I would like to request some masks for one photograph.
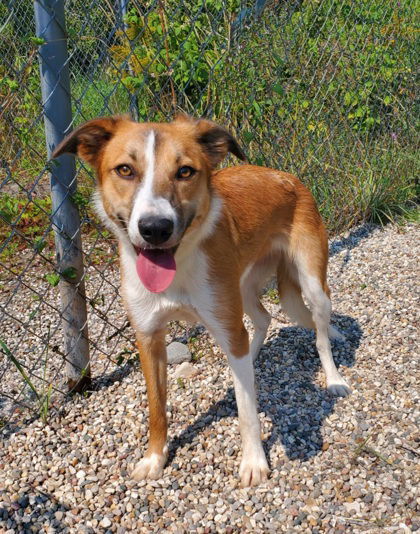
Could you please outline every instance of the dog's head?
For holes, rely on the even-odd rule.
[[[190,227],[200,224],[208,211],[211,186],[210,180],[212,172],[229,151],[244,161],[245,156],[235,139],[223,128],[208,120],[195,120],[186,116],[181,116],[170,123],[138,123],[122,117],[102,118],[89,121],[72,132],[55,150],[53,158],[65,153],[76,154],[95,169],[98,181],[99,209],[104,217],[119,236],[128,237],[135,249],[175,249]]]

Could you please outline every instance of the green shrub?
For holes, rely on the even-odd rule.
[[[127,29],[118,33],[119,43],[111,47],[111,54],[116,68],[111,69],[111,76],[122,77],[122,83],[132,93],[139,93],[137,104],[140,117],[146,118],[165,119],[169,113],[179,108],[187,110],[203,112],[211,103],[209,97],[212,91],[212,86],[223,69],[223,60],[229,45],[230,19],[239,6],[239,0],[209,0],[205,2],[197,2],[189,1],[181,3],[174,0],[169,0],[155,8],[144,5],[142,9],[134,7],[130,10],[125,20]]]
[[[410,111],[415,102],[415,80],[413,64],[413,52],[416,46],[414,26],[412,22],[413,8],[409,0],[393,4],[372,0],[345,2],[337,0],[307,0],[289,11],[266,10],[262,18],[249,26],[238,38],[237,47],[240,51],[225,62],[221,77],[224,82],[217,85],[215,118],[223,122],[228,109],[229,120],[247,148],[251,162],[275,167],[295,173],[310,187],[331,230],[337,231],[364,220],[384,222],[405,209],[416,198],[415,181],[418,174],[417,139],[415,120]]]

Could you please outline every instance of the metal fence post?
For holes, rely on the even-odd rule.
[[[118,0],[117,5],[118,14],[118,18],[119,24],[124,33],[127,35],[128,26],[125,19],[126,19],[128,12],[127,8],[128,0]],[[135,92],[130,95],[130,112],[132,117],[135,121],[139,121],[139,113],[137,97]],[[127,66],[130,76],[136,76],[132,69],[130,62],[131,57],[127,58]],[[131,55],[134,53],[132,40],[127,37],[129,42],[130,50]]]
[[[52,219],[55,236],[57,263],[57,269],[61,276],[59,286],[60,290],[62,321],[66,359],[66,372],[69,391],[80,391],[90,384],[90,373],[86,302],[83,275],[83,260],[80,230],[80,219],[78,210],[72,198],[76,190],[76,170],[73,156],[64,155],[57,159],[59,165],[52,165],[50,178],[52,203]],[[69,73],[64,8],[64,0],[36,0],[34,3],[37,37],[43,39],[44,43],[39,49],[41,83],[45,129],[48,157],[50,158],[54,149],[69,131],[72,119]]]

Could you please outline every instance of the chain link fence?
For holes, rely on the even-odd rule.
[[[418,18],[412,1],[386,2],[375,0],[296,0],[272,1],[209,0],[205,1],[153,0],[145,1],[18,0],[0,3],[0,269],[0,424],[9,430],[34,414],[45,417],[52,407],[58,408],[69,388],[96,387],[124,374],[135,355],[134,339],[120,302],[116,242],[98,223],[90,203],[95,179],[88,168],[65,157],[59,163],[49,160],[53,148],[68,131],[86,120],[103,115],[129,113],[138,120],[169,121],[179,111],[210,118],[227,126],[239,138],[252,163],[272,166],[295,173],[311,188],[330,229],[337,232],[365,219],[385,221],[415,198],[418,141],[416,123],[416,57],[418,50]],[[182,328],[173,334],[187,336]]]

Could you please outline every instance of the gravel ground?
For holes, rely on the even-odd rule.
[[[143,533],[156,532],[201,533],[224,532],[348,533],[420,532],[418,516],[418,432],[415,424],[417,389],[416,335],[417,309],[416,288],[420,235],[417,226],[377,228],[364,225],[331,243],[330,284],[333,296],[334,322],[347,339],[343,344],[334,344],[334,357],[354,392],[347,399],[334,399],[326,390],[315,349],[313,334],[291,326],[278,308],[274,291],[263,297],[274,318],[257,365],[260,413],[265,446],[272,468],[270,480],[257,489],[239,489],[238,478],[240,445],[232,384],[224,357],[204,332],[192,341],[196,374],[190,379],[174,379],[175,367],[169,369],[170,458],[162,480],[134,483],[127,476],[147,445],[147,416],[144,379],[132,362],[98,383],[98,388],[89,398],[78,397],[61,404],[60,412],[52,415],[47,425],[36,420],[5,436],[0,453],[0,532]]]

